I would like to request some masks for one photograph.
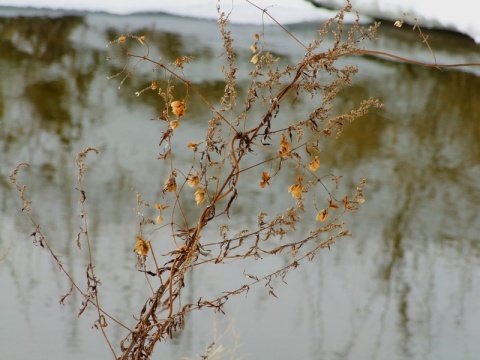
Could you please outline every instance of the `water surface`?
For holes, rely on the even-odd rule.
[[[360,66],[360,73],[337,101],[338,111],[350,109],[367,97],[379,97],[385,107],[349,125],[340,139],[326,141],[321,155],[323,172],[344,175],[344,187],[353,187],[367,177],[366,202],[360,211],[347,218],[352,235],[292,272],[275,286],[276,300],[262,286],[228,302],[225,316],[204,310],[189,317],[186,329],[171,342],[158,345],[157,354],[163,358],[195,357],[216,337],[227,331],[218,342],[231,349],[239,345],[234,358],[375,359],[477,359],[480,354],[480,306],[478,300],[480,293],[480,111],[478,70],[439,71],[378,58],[348,59]],[[77,250],[75,242],[80,223],[75,164],[76,152],[91,145],[99,149],[101,154],[88,158],[89,171],[84,184],[90,197],[87,204],[97,272],[102,281],[101,302],[112,314],[132,322],[149,293],[136,268],[132,247],[137,232],[135,211],[136,191],[152,204],[159,198],[166,173],[157,160],[162,124],[149,120],[158,116],[164,106],[153,92],[135,96],[152,78],[147,70],[118,88],[120,79],[106,80],[120,68],[118,63],[105,61],[112,51],[105,45],[123,33],[147,34],[153,52],[171,61],[186,53],[196,58],[187,71],[192,82],[214,100],[222,94],[224,86],[220,71],[222,47],[215,22],[159,15],[112,16],[104,14],[76,14],[47,18],[32,11],[27,18],[16,13],[0,18],[0,147],[0,261],[2,354],[8,358],[82,359],[110,357],[101,335],[91,327],[95,315],[89,311],[77,320],[81,299],[75,294],[61,307],[59,299],[70,287],[46,252],[32,244],[32,229],[22,212],[20,202],[7,176],[20,161],[31,164],[18,178],[27,185],[35,215],[65,266],[81,279],[86,254]],[[260,273],[284,259],[222,265],[190,274],[189,302],[215,291],[230,289],[246,270]],[[467,38],[447,32],[432,32],[429,38],[439,62],[480,62],[479,47]],[[394,29],[386,24],[373,47],[428,61],[431,55],[411,29]],[[285,63],[302,59],[302,50],[278,28],[266,28],[269,49]],[[181,126],[188,130],[178,137],[179,143],[199,137],[211,113],[192,97],[189,115]],[[248,68],[253,34],[262,28],[233,26],[239,60]],[[239,230],[257,219],[250,217],[261,188],[251,188],[252,195],[244,198],[235,209],[235,223]],[[288,28],[304,42],[313,39],[317,24],[301,24]],[[296,116],[306,103],[301,99],[284,110],[282,122]],[[248,78],[239,71],[240,95],[245,94]],[[292,179],[277,182],[273,192],[282,192]],[[118,328],[110,334],[117,342],[124,334]],[[259,174],[250,173],[252,184],[258,184]],[[188,157],[187,149],[178,157]]]

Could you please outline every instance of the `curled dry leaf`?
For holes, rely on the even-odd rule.
[[[323,209],[317,213],[316,217],[316,221],[318,221],[323,222],[327,220],[329,215],[328,209]]]
[[[286,135],[284,134],[282,134],[282,139],[280,143],[280,148],[279,153],[282,158],[284,158],[288,156],[290,152],[290,144],[286,139]]]
[[[150,86],[152,90],[158,89],[157,88],[158,86],[156,81],[152,80],[151,86]]]
[[[166,206],[159,204],[161,203],[155,203],[154,206],[156,209],[162,211],[168,209],[169,207],[168,205],[164,205]]]
[[[148,254],[150,247],[149,245],[142,237],[138,236],[134,251],[139,255],[144,256]]]
[[[309,164],[309,168],[311,171],[315,171],[319,169],[320,163],[320,161],[319,156],[315,156],[315,157]]]
[[[333,202],[330,198],[329,201],[329,207],[333,209],[338,209],[339,207],[337,204],[333,203]]]
[[[174,192],[175,192],[176,188],[176,182],[174,177],[170,177],[164,182],[163,191]]]
[[[121,36],[115,41],[118,43],[125,43],[126,41],[126,37],[122,35],[123,36]]]
[[[143,35],[139,37],[138,36],[138,41],[143,45],[145,43],[146,37],[147,36]]]
[[[261,179],[263,180],[260,182],[260,186],[263,188],[265,188],[266,185],[270,185],[269,181],[271,178],[271,176],[266,172],[262,172]]]
[[[156,223],[160,224],[161,223],[163,222],[163,217],[162,215],[158,215],[156,219]]]
[[[255,64],[257,63],[259,59],[258,54],[256,54],[251,58],[250,62],[254,64]]]
[[[291,193],[292,197],[297,198],[298,198],[301,196],[302,192],[302,186],[299,184],[295,184],[291,186],[290,186],[288,190],[288,193]]]
[[[195,152],[199,151],[198,150],[198,144],[194,142],[190,141],[187,146],[187,147],[192,149]]]
[[[202,204],[204,202],[205,198],[205,190],[206,189],[198,187],[195,193],[195,200],[198,206]]]
[[[186,110],[186,106],[184,102],[182,101],[174,101],[169,105],[171,105],[172,111],[177,118],[178,118],[185,115]]]

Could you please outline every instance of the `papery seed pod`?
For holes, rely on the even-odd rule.
[[[292,197],[297,198],[298,198],[301,196],[302,192],[302,186],[299,184],[295,184],[291,186],[290,186],[288,190],[288,193],[291,193]]]
[[[319,169],[320,163],[320,161],[319,156],[315,156],[314,160],[312,160],[309,164],[309,168],[311,171],[315,171]]]
[[[205,198],[205,189],[198,187],[195,193],[195,200],[198,206],[202,204],[204,202]]]
[[[184,102],[182,101],[174,101],[169,105],[171,105],[172,111],[177,117],[178,118],[185,115],[186,110],[186,106]]]
[[[139,236],[138,235],[137,240],[134,250],[138,255],[144,256],[148,254],[150,248],[149,244],[141,237]]]
[[[316,218],[317,221],[323,222],[327,220],[329,215],[328,209],[322,209],[321,211],[317,213]]]

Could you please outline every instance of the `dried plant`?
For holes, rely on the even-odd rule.
[[[185,327],[185,316],[193,311],[209,307],[222,314],[225,303],[233,296],[247,292],[255,285],[261,284],[275,297],[274,280],[283,278],[307,260],[312,261],[320,251],[330,248],[340,238],[351,235],[343,219],[346,214],[357,210],[364,201],[365,179],[359,179],[358,185],[345,194],[341,189],[342,176],[322,167],[320,152],[328,137],[340,137],[345,126],[382,104],[377,100],[369,97],[347,112],[336,115],[334,101],[339,93],[350,84],[358,68],[338,61],[343,58],[356,55],[381,55],[426,66],[441,67],[463,66],[420,63],[382,52],[365,50],[364,43],[375,38],[379,23],[364,28],[357,19],[348,29],[344,23],[344,15],[352,10],[349,1],[343,10],[318,29],[318,38],[310,44],[303,44],[281,25],[276,23],[305,50],[304,58],[300,62],[281,67],[277,58],[267,50],[265,34],[252,34],[250,84],[244,97],[239,95],[237,86],[239,67],[232,36],[228,26],[228,15],[218,6],[220,35],[224,46],[224,66],[220,69],[223,74],[225,85],[223,94],[216,104],[212,102],[185,76],[185,70],[194,59],[185,55],[172,62],[150,58],[150,46],[145,36],[123,35],[109,44],[119,52],[109,61],[122,61],[122,70],[110,78],[120,78],[120,87],[144,65],[151,65],[156,77],[135,95],[151,91],[155,92],[164,106],[157,120],[163,123],[163,131],[159,138],[160,149],[158,166],[165,170],[166,177],[158,180],[163,196],[148,203],[137,193],[138,235],[131,243],[137,257],[131,259],[152,292],[136,315],[137,322],[133,330],[124,324],[125,320],[114,318],[102,307],[98,296],[100,283],[95,274],[95,260],[92,255],[85,206],[87,191],[81,183],[86,171],[85,158],[90,152],[99,153],[95,148],[86,148],[77,156],[79,199],[83,224],[77,236],[77,246],[89,252],[86,269],[87,289],[82,289],[74,280],[54,252],[31,214],[30,202],[25,195],[26,186],[18,183],[16,174],[25,163],[19,164],[9,177],[20,193],[24,210],[36,230],[31,234],[35,243],[47,249],[71,284],[71,290],[60,299],[62,303],[74,289],[84,296],[79,315],[89,306],[94,306],[98,315],[94,326],[101,330],[116,359],[149,359],[158,343]],[[262,260],[280,255],[289,260],[265,275],[244,273],[245,282],[212,298],[201,297],[191,304],[182,296],[186,286],[186,274],[194,268],[222,264],[232,261]],[[242,182],[259,173],[257,185],[261,194],[268,194],[272,183],[290,178],[292,170],[296,176],[282,193],[273,194],[277,198],[285,198],[288,205],[282,209],[257,210],[254,199],[245,202],[251,205],[249,224],[244,230],[236,228],[235,207],[239,199],[248,198],[249,193],[241,193]],[[174,148],[173,139],[185,129],[181,122],[190,115],[189,98],[197,96],[212,115],[206,123],[203,141],[186,141],[182,149]],[[304,112],[287,124],[280,120],[282,109],[298,98],[308,98]],[[121,355],[103,330],[109,323],[123,327],[128,333],[119,346]],[[187,150],[191,153],[189,165],[177,162],[174,153]],[[203,238],[206,227],[218,229],[218,238]],[[333,46],[320,53],[319,48],[327,37],[333,38]],[[154,208],[157,214],[152,219],[143,215],[145,208]],[[252,109],[263,111],[263,116],[256,119],[250,116]],[[171,250],[160,254],[160,241]],[[269,12],[248,1],[266,16],[270,16]],[[187,207],[199,209],[193,218]],[[132,50],[134,44],[141,45],[141,53]],[[308,231],[299,231],[298,226],[308,224]],[[211,357],[207,348],[205,359]]]

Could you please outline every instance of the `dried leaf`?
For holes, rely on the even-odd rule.
[[[168,209],[169,207],[168,205],[164,205],[166,206],[159,204],[161,203],[155,203],[154,206],[156,209],[162,211]]]
[[[176,182],[174,177],[173,176],[169,178],[165,181],[163,188],[164,193],[166,191],[171,192],[175,192],[176,188]]]
[[[163,133],[162,136],[161,140],[159,144],[159,146],[161,146],[163,142],[167,139],[169,139],[170,135],[171,135],[172,131],[173,130],[169,129]]]
[[[260,186],[263,188],[265,188],[266,185],[270,185],[269,181],[271,178],[271,176],[266,172],[262,172],[261,179],[263,180],[260,182]]]
[[[346,194],[345,196],[342,200],[343,206],[344,204],[344,208],[346,211],[349,207],[349,202],[348,197]]]
[[[288,156],[290,152],[290,144],[286,139],[286,138],[285,134],[282,134],[282,139],[280,143],[280,148],[279,153],[282,158],[284,158]]]
[[[251,58],[250,62],[254,64],[255,64],[257,63],[259,59],[258,54],[256,54]]]
[[[323,222],[327,220],[329,215],[328,209],[322,209],[321,211],[317,213],[316,217],[316,221],[318,221]]]
[[[80,239],[81,235],[81,233],[80,231],[77,235],[77,240],[76,244],[77,242],[77,246],[80,250],[81,248],[81,243]]]
[[[230,207],[233,202],[238,195],[236,188],[235,188],[233,193],[230,198],[229,201],[225,210],[227,217],[231,218],[230,217],[230,213],[229,215],[230,209]]]
[[[333,202],[330,198],[329,201],[329,207],[333,209],[338,209],[339,207],[337,204],[333,203]]]
[[[198,150],[198,144],[194,142],[193,143],[192,141],[188,143],[187,147],[192,149],[195,152],[199,151]]]
[[[79,189],[75,188],[80,191],[81,194],[80,198],[79,203],[82,204],[86,201],[86,193],[83,189]]]

